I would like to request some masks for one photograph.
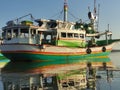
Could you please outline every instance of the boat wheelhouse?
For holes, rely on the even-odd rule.
[[[3,38],[5,39],[4,43],[15,43],[24,44],[22,43],[27,44],[37,44],[41,45],[46,44],[58,46],[62,46],[77,47],[85,47],[86,45],[86,38],[85,40],[86,31],[79,28],[80,29],[75,29],[75,24],[73,23],[60,21],[58,20],[49,20],[39,19],[35,21],[38,22],[38,25],[33,25],[33,22],[27,21],[22,21],[21,24],[15,25],[16,24],[11,25],[10,23],[10,27],[8,24],[7,26],[3,28],[3,36],[4,36]]]

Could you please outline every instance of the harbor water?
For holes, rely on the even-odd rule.
[[[95,61],[99,58],[93,59],[89,66],[89,63],[86,63],[86,66],[84,62],[76,64],[73,63],[68,65],[60,63],[62,64],[58,65],[60,64],[48,63],[52,65],[49,66],[47,63],[39,62],[16,62],[4,61],[4,60],[0,62],[1,68],[0,86],[0,90],[33,90],[38,90],[37,85],[40,84],[39,89],[39,90],[120,90],[120,84],[119,86],[120,80],[120,64],[119,57],[120,53],[119,51],[115,51],[111,53],[108,58],[106,57],[102,57],[102,59],[98,59],[102,61],[101,62],[97,62]],[[88,80],[86,79],[85,81],[84,77],[88,77],[87,75],[88,71],[87,70],[89,69],[90,70],[89,72],[90,74],[91,69],[91,65],[93,69],[94,68],[96,77],[93,79]],[[81,85],[77,83],[74,83],[71,81],[70,80],[72,80],[76,81],[78,79],[79,80],[83,80],[84,83]],[[15,87],[13,87],[10,89],[10,85],[14,85],[13,84],[18,88],[17,85],[21,84],[20,85],[19,87],[21,89],[15,89]],[[69,86],[66,86],[67,84],[63,82],[67,80],[69,80],[69,81]],[[113,69],[106,69],[107,65],[108,67],[112,67],[116,70],[114,71]],[[28,89],[27,87],[32,87],[32,85],[35,86],[36,84],[36,88],[30,88]],[[5,88],[4,89],[6,81],[7,83],[8,88]],[[58,84],[58,80],[60,82],[62,82],[62,84]],[[45,84],[41,84],[41,79],[42,80],[43,80],[42,83],[44,83]],[[103,61],[106,60],[105,64],[104,65]],[[91,81],[95,83],[93,84],[89,84],[92,82]],[[85,62],[90,62],[86,60],[85,60]],[[40,78],[41,78],[44,77],[44,80]],[[78,71],[80,72],[78,76]],[[73,77],[68,77],[71,75]],[[68,79],[63,79],[65,77]],[[44,86],[44,89],[42,88],[40,88]],[[76,79],[76,76],[77,77],[79,78]],[[25,87],[27,88],[25,89],[23,88]],[[86,67],[88,67],[88,69],[87,69]],[[99,66],[100,68],[100,69],[98,68]],[[47,84],[45,83],[46,81],[47,83]],[[51,81],[53,83],[51,84]],[[52,86],[52,85],[53,84],[55,85]],[[90,77],[91,79],[91,77],[89,74]],[[117,71],[116,69],[117,67]],[[57,79],[56,77],[57,75]],[[59,78],[63,78],[61,79]],[[51,80],[55,80],[53,81]],[[90,83],[88,83],[89,81]],[[47,66],[44,66],[45,65]],[[75,85],[77,86],[74,86]],[[79,85],[81,86],[78,86]],[[91,85],[93,86],[90,86]]]

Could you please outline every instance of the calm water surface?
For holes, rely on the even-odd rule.
[[[111,78],[107,79],[107,76],[106,71],[102,71],[98,72],[99,76],[100,74],[102,78],[101,79],[97,79],[96,84],[96,86],[97,90],[120,90],[120,83],[119,85],[120,81],[120,70],[119,72],[115,72],[114,70],[113,74],[113,78]],[[30,69],[27,71],[32,72],[35,70],[35,71],[41,71],[40,70],[40,68],[37,67],[42,65],[38,63],[32,63],[32,64],[27,62],[27,64],[29,64],[26,68],[25,64],[26,66],[26,63],[18,63],[18,65],[14,66],[16,65],[12,63],[11,65],[11,63],[7,65],[7,68],[5,64],[5,68],[2,70],[7,70],[8,68],[8,70],[13,68],[13,73],[15,71],[16,73],[17,70],[21,72],[24,70]],[[120,57],[120,52],[112,52],[109,57],[110,57],[110,59],[114,66],[115,65],[116,67],[120,67],[120,59],[119,61]],[[3,86],[1,78],[0,79],[0,90],[3,90]],[[44,69],[44,70],[41,70],[42,71],[44,71],[46,69],[47,69],[47,67],[45,68]],[[54,66],[55,67],[49,67],[52,68],[58,68]],[[68,67],[67,65],[66,68]],[[77,69],[77,66],[76,67]],[[17,69],[18,68],[20,69]]]

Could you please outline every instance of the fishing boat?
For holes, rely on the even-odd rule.
[[[1,51],[4,56],[13,61],[20,61],[25,60],[31,61],[35,60],[42,61],[52,61],[61,62],[62,60],[69,63],[69,60],[79,60],[84,58],[88,58],[100,56],[104,56],[108,55],[111,51],[114,44],[113,43],[112,36],[112,32],[108,30],[104,32],[98,32],[98,30],[96,30],[96,26],[95,24],[97,20],[96,19],[96,14],[97,16],[95,9],[92,14],[92,12],[88,11],[88,16],[90,21],[89,23],[85,23],[81,21],[81,20],[74,23],[75,22],[70,22],[67,20],[68,10],[68,5],[66,0],[64,2],[64,20],[44,19],[35,19],[34,21],[26,20],[20,21],[22,17],[23,18],[27,16],[31,16],[32,19],[32,14],[29,14],[16,19],[17,20],[12,20],[7,22],[5,27],[2,28],[3,33],[2,31],[3,40],[2,44],[0,46]],[[103,36],[101,35],[105,35],[106,39],[104,40],[98,41],[100,36]]]

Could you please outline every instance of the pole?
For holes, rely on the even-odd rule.
[[[68,9],[67,0],[64,0],[64,21],[66,22],[67,21],[67,17]]]

